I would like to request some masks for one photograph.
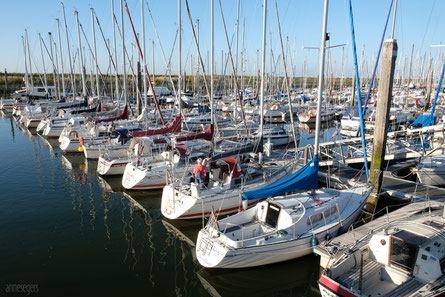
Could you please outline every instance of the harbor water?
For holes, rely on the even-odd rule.
[[[34,288],[22,294],[30,296],[255,296],[318,296],[319,259],[313,255],[283,263],[256,268],[233,270],[214,270],[201,268],[195,257],[194,249],[197,233],[204,223],[200,220],[175,222],[165,220],[160,211],[162,191],[123,192],[120,177],[102,179],[96,173],[97,162],[87,161],[82,154],[62,154],[57,140],[47,140],[17,125],[13,118],[3,115],[0,121],[0,148],[2,169],[0,173],[0,246],[1,296],[7,292],[11,285],[26,285],[22,288]],[[309,129],[300,129],[300,146],[313,142],[313,132]],[[325,129],[325,138],[334,133],[335,127]]]

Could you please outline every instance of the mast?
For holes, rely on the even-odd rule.
[[[286,60],[284,50],[281,33],[281,29],[278,10],[277,1],[278,0],[275,0],[275,5],[277,17],[278,30],[279,34],[281,50],[282,54],[283,63],[284,67],[285,81],[286,88],[288,100],[289,109],[290,117],[292,128],[292,134],[294,142],[295,148],[297,148],[297,146],[296,131],[294,122],[293,111],[291,101],[290,86],[288,78],[287,71]]]
[[[47,82],[46,69],[44,57],[42,43],[42,38],[40,33],[38,33],[40,44],[41,53],[42,61],[43,65],[44,77],[45,88],[48,93]]]
[[[214,101],[214,50],[214,0],[211,0],[211,41],[210,62],[210,81],[211,79],[210,86],[210,99],[211,119],[211,123],[214,124],[214,105],[213,107]],[[212,143],[213,145],[213,140]]]
[[[196,75],[197,79],[196,88],[197,97],[199,98],[200,90],[200,77],[199,73],[200,65],[199,55],[200,57],[199,48],[199,19],[196,19],[197,35],[197,44],[198,42],[197,51],[197,66]]]
[[[115,85],[117,101],[119,104],[120,93],[119,88],[118,69],[117,64],[118,66],[118,61],[116,41],[116,31],[114,9],[114,0],[111,0],[112,19],[113,29],[113,33],[114,53],[114,58],[116,67],[115,68]]]
[[[154,84],[156,83],[155,80],[155,43],[153,38],[152,40],[152,60],[153,74],[153,78],[152,80]]]
[[[240,0],[238,0],[237,3],[237,10],[236,29],[236,44],[235,63],[235,68],[234,79],[236,80],[238,77],[238,53],[239,35],[239,20],[240,4]],[[235,97],[234,113],[234,117],[236,120],[237,108],[237,101]],[[241,92],[243,91],[242,89]]]
[[[182,62],[182,43],[181,22],[181,0],[178,0],[178,51],[178,90],[177,94],[178,102],[178,106],[180,110],[180,112],[182,112],[183,106],[181,96],[181,90],[182,86],[181,84],[181,80],[182,74],[181,76]],[[212,4],[213,2],[213,0],[212,0]]]
[[[69,42],[67,25],[66,21],[66,17],[65,13],[64,6],[63,2],[61,2],[64,19],[65,31],[67,45],[69,61],[70,69],[70,75],[71,87],[71,91],[73,95],[73,99],[75,95],[74,79],[73,68],[73,64],[71,56],[71,52]]]
[[[86,81],[84,69],[84,61],[82,48],[80,32],[80,29],[78,17],[78,12],[76,9],[74,13],[75,13],[77,25],[78,37],[79,44],[80,60],[81,70],[82,88],[82,96],[86,96],[87,95],[86,90]]]
[[[53,80],[54,88],[56,91],[56,99],[59,100],[60,100],[59,89],[60,91],[59,76],[59,71],[57,68],[57,52],[56,43],[52,43],[52,39],[53,41],[51,32],[48,32],[49,38],[49,45],[51,49],[51,60],[53,63]],[[53,46],[54,44],[54,53],[53,50]]]
[[[54,48],[54,56],[57,72],[57,89],[59,97],[59,99],[61,98],[60,93],[60,86],[59,69],[59,62],[58,55],[57,46],[56,42],[53,42]]]
[[[66,92],[65,83],[64,72],[63,55],[62,48],[62,44],[60,32],[60,28],[59,19],[56,19],[57,25],[58,35],[59,51],[59,55],[61,63],[61,67],[62,85],[62,91],[65,98],[66,96]]]
[[[30,52],[28,36],[27,31],[27,29],[25,29],[25,37],[27,53],[28,57],[29,67],[30,74],[31,88],[33,94],[34,92],[33,75],[32,68],[32,64]]]
[[[146,49],[145,30],[145,21],[144,14],[145,16],[144,9],[144,0],[141,0],[141,23],[142,29],[141,27],[142,35],[142,45],[143,57],[146,57]],[[143,74],[144,102],[144,108],[147,109],[148,102],[147,93],[147,82],[146,73],[144,70]],[[145,69],[146,65],[143,65],[143,69]],[[145,59],[144,62],[145,64]]]
[[[52,56],[50,56],[53,66],[53,81],[54,87],[56,91],[56,98],[59,99],[58,90],[58,88],[56,84],[57,76],[57,72],[56,63],[58,63],[54,61],[53,50],[52,36],[51,32],[48,32],[49,37],[50,55]]]
[[[123,65],[123,88],[124,102],[127,103],[127,81],[126,64],[125,47],[125,43],[124,18],[123,14],[124,16],[123,0],[120,1],[121,5],[121,26],[122,38],[121,36],[122,41],[122,45]]]
[[[26,43],[23,35],[22,37],[22,41],[24,53],[25,61],[25,80],[26,88],[29,89],[29,78],[28,74],[27,59],[27,54]]]
[[[96,40],[95,29],[94,14],[94,10],[95,9],[91,8],[91,13],[92,29],[94,48],[94,63],[95,67],[96,85],[96,90],[98,98],[99,102],[100,100],[100,92],[99,79],[98,66],[97,57],[98,59],[97,53]]]
[[[264,105],[264,83],[265,85],[264,79],[265,71],[266,49],[266,36],[267,4],[267,0],[264,0],[263,5],[263,24],[262,47],[262,54],[261,75],[260,98],[260,112],[259,116],[260,120],[259,131],[259,138],[262,146],[263,139]],[[259,153],[259,160],[260,166],[262,163],[262,153],[263,155],[262,149]]]
[[[325,52],[326,36],[327,23],[328,9],[328,4],[329,0],[325,0],[324,3],[323,28],[322,26],[322,40],[320,50],[319,78],[318,89],[317,113],[316,118],[316,124],[314,152],[314,159],[318,159],[319,151],[319,140],[320,124],[321,118],[320,114],[321,108],[322,96],[324,81]]]

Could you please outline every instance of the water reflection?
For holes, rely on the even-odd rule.
[[[29,232],[18,241],[9,236],[3,247],[13,252],[20,244],[33,247],[33,259],[37,259],[24,270],[15,263],[22,260],[18,254],[11,260],[0,256],[0,262],[6,263],[12,277],[19,280],[18,276],[32,277],[51,295],[60,295],[61,286],[73,296],[99,294],[103,295],[194,296],[208,296],[209,292],[200,284],[207,282],[206,288],[210,287],[221,296],[234,295],[261,296],[272,295],[276,292],[282,296],[305,294],[314,278],[306,276],[319,265],[317,261],[299,262],[274,268],[253,268],[245,271],[203,270],[196,261],[194,244],[202,224],[201,220],[170,221],[164,220],[160,211],[162,191],[124,191],[121,182],[121,176],[100,178],[96,172],[97,161],[86,161],[83,154],[62,154],[58,146],[58,141],[33,135],[28,129],[20,128],[21,134],[11,119],[0,120],[6,144],[11,149],[4,158],[11,159],[19,154],[26,157],[14,161],[16,165],[6,177],[5,185],[26,168],[27,184],[23,191],[28,190],[32,198],[21,204],[14,204],[14,213],[23,213],[28,209],[34,209],[28,216],[33,225]],[[4,219],[5,230],[21,231],[14,222]],[[255,290],[249,295],[244,287],[261,287],[264,293]],[[224,288],[219,288],[218,281],[235,283]],[[17,146],[11,145],[10,129]],[[0,200],[0,209],[7,209],[6,204]],[[45,266],[45,274],[40,275],[42,262]],[[60,284],[58,288],[50,287],[50,282]],[[122,280],[128,284],[123,289],[120,284]],[[37,241],[42,249],[34,249]],[[288,274],[296,276],[295,282]],[[250,274],[257,280],[249,279]],[[238,276],[239,281],[231,281]],[[75,283],[66,282],[67,278]],[[238,294],[230,290],[239,290]]]
[[[202,285],[211,296],[231,296],[229,297],[240,296],[246,297],[253,296],[257,297],[266,296],[320,296],[317,287],[317,282],[319,275],[319,258],[312,255],[301,258],[281,263],[254,268],[238,269],[206,269],[202,268],[197,271],[197,275]]]
[[[58,153],[61,153],[61,151],[59,147],[59,141],[56,139],[52,139],[46,138],[38,134],[40,136],[40,140],[45,144],[48,149],[50,153],[50,154],[53,158],[56,157]]]

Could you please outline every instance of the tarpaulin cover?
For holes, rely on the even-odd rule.
[[[175,118],[170,124],[158,129],[152,129],[134,132],[133,131],[133,136],[135,137],[148,136],[158,135],[170,133],[181,132],[182,122],[181,118],[181,114],[178,114]]]
[[[245,192],[242,195],[244,199],[249,200],[253,200],[262,199],[279,195],[298,190],[316,189],[318,186],[318,158],[315,158],[303,167],[293,174],[273,184],[267,186],[263,188],[251,191]]]
[[[125,105],[124,109],[123,110],[118,116],[110,118],[96,120],[96,123],[105,122],[112,122],[112,121],[128,119],[128,105]]]
[[[431,115],[419,115],[419,116],[411,125],[411,126],[415,126],[420,124],[422,128],[423,127],[428,126],[430,125],[430,122]],[[433,121],[431,121],[431,125],[432,124],[434,125],[436,121],[436,117],[433,117]]]

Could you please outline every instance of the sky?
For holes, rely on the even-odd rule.
[[[11,72],[25,72],[25,63],[22,39],[26,28],[28,35],[33,72],[44,72],[38,32],[42,36],[44,43],[49,46],[48,32],[52,32],[53,40],[59,47],[56,20],[60,19],[63,61],[66,73],[69,66],[61,1],[52,0],[0,0],[0,26],[1,30],[0,67]],[[445,19],[442,14],[445,10],[445,0],[399,0],[395,28],[395,35],[399,49],[397,61],[399,72],[407,69],[413,44],[414,48],[413,72],[420,73],[423,59],[428,61],[430,56],[436,59],[441,49],[429,47],[445,41]],[[318,50],[309,50],[302,47],[320,47],[324,0],[277,0],[284,49],[287,60],[288,75],[303,76],[316,76],[318,72]],[[166,67],[147,7],[149,7],[167,60],[172,52],[171,66],[172,74],[178,73],[178,42],[171,52],[178,25],[178,0],[144,0],[144,9],[146,44],[146,60],[149,72],[153,71],[152,53],[154,40],[155,74],[165,74]],[[368,76],[372,72],[389,9],[392,0],[352,0],[357,52],[361,76]],[[240,0],[238,68],[241,69],[241,52],[243,48],[244,71],[247,75],[256,73],[258,56],[261,62],[263,16],[263,0]],[[352,75],[353,58],[349,17],[349,0],[331,0],[329,4],[327,30],[330,34],[330,45],[349,43],[342,51],[341,47],[330,49],[330,62],[327,68],[338,78],[343,71],[347,77]],[[72,51],[78,47],[77,26],[74,11],[78,11],[79,20],[84,30],[89,43],[93,46],[91,15],[90,8],[93,8],[106,38],[113,42],[111,0],[64,0],[70,46]],[[283,74],[281,53],[274,0],[268,0],[266,27],[267,34],[266,59],[266,71]],[[199,35],[201,55],[205,64],[209,64],[211,0],[188,0],[193,24],[196,30],[196,20],[199,19]],[[188,74],[196,71],[197,51],[194,43],[185,0],[181,0],[182,12],[182,69]],[[222,71],[222,57],[228,54],[228,47],[224,31],[219,0],[214,0],[215,39],[214,56],[215,69],[219,75]],[[220,0],[234,57],[236,52],[236,42],[237,0]],[[107,73],[110,59],[97,24],[95,23],[98,63],[102,73]],[[129,56],[136,60],[138,55],[128,17],[124,12],[125,43]],[[137,33],[141,33],[141,0],[126,0]],[[88,72],[94,68],[86,41],[82,34],[81,41],[86,53],[86,67]],[[122,42],[117,32],[118,71],[122,73]],[[120,27],[121,23],[120,0],[114,0],[114,10]],[[44,52],[46,73],[52,71],[49,56]],[[391,14],[385,38],[390,38],[392,22]],[[75,71],[79,69],[77,61]]]

